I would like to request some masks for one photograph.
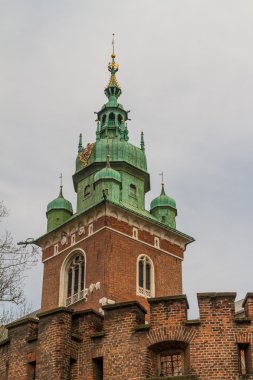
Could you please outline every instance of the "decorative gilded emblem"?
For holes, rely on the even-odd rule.
[[[94,146],[96,144],[94,143],[88,143],[86,147],[82,149],[81,154],[80,152],[79,158],[82,163],[84,167],[88,165],[88,161],[91,154]]]

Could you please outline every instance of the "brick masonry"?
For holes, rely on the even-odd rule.
[[[162,227],[156,227],[156,231],[152,230],[152,223],[146,221],[146,230],[141,225],[141,221],[136,220],[134,225],[127,220],[121,220],[114,214],[112,215],[101,216],[93,220],[93,233],[89,235],[89,223],[86,223],[84,233],[80,237],[74,228],[70,233],[66,228],[61,228],[57,238],[55,238],[54,243],[49,244],[43,248],[43,255],[44,269],[41,310],[44,311],[65,305],[59,301],[60,295],[61,267],[70,254],[80,249],[86,253],[86,275],[85,284],[88,288],[90,284],[100,282],[100,290],[96,291],[89,295],[87,301],[81,301],[71,306],[75,310],[93,309],[100,310],[99,300],[103,297],[119,302],[136,299],[148,308],[148,304],[144,298],[136,295],[137,259],[139,255],[147,255],[152,261],[154,265],[155,283],[155,295],[160,296],[178,294],[182,293],[182,261],[184,254],[184,249],[164,235]],[[160,248],[154,247],[154,239],[156,235],[160,235]],[[69,236],[66,243],[62,246],[60,240],[63,233]],[[133,227],[138,229],[138,239],[133,239]],[[54,247],[57,243],[59,247],[59,253],[54,255]],[[71,246],[71,236],[75,235],[75,244]]]
[[[248,293],[243,304],[245,315],[239,319],[235,314],[235,293],[198,293],[200,320],[187,320],[188,303],[186,297],[182,292],[182,262],[186,245],[192,240],[187,236],[120,209],[105,202],[48,234],[38,240],[43,249],[44,272],[41,310],[37,318],[29,318],[17,321],[8,325],[8,338],[0,342],[0,380],[115,380],[131,380],[158,379],[160,371],[160,354],[167,352],[180,352],[183,360],[183,376],[174,376],[173,379],[228,380],[253,379],[252,367],[253,317],[253,293]],[[87,300],[78,301],[67,308],[61,303],[60,290],[62,281],[61,270],[65,260],[80,249],[86,254],[86,286],[100,282],[100,288],[89,293]],[[155,297],[148,299],[137,295],[137,257],[144,254],[153,261],[155,277]],[[244,376],[240,375],[239,347],[247,347],[247,356],[248,374]],[[116,303],[104,305],[102,310],[100,300],[104,297]],[[154,237],[159,237],[159,248],[154,243]],[[133,235],[133,229],[137,230],[138,237]]]
[[[234,305],[235,293],[207,293],[198,295],[200,319],[192,321],[187,319],[188,302],[184,295],[153,298],[149,300],[150,308],[150,323],[145,325],[146,311],[138,301],[126,302],[104,306],[104,317],[92,310],[75,312],[66,308],[59,308],[38,315],[38,320],[29,319],[9,324],[9,340],[0,344],[0,380],[31,380],[29,372],[30,364],[36,362],[36,380],[68,380],[95,380],[99,379],[112,380],[127,380],[157,379],[159,354],[173,347],[180,347],[183,353],[185,375],[177,379],[225,380],[230,379],[253,379],[253,375],[239,376],[238,344],[252,344],[253,340],[252,320],[253,316],[252,309],[253,296],[250,292],[245,299],[245,309],[248,313],[245,318],[236,319]]]

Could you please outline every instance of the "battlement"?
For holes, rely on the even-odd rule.
[[[245,310],[245,317],[238,318],[235,313],[235,293],[198,293],[200,319],[194,320],[186,319],[189,306],[185,295],[152,298],[148,300],[150,307],[150,324],[145,323],[146,310],[138,301],[124,302],[103,306],[104,316],[92,309],[74,312],[68,308],[59,308],[39,314],[37,318],[28,318],[8,324],[9,336],[0,345],[0,380],[7,371],[9,378],[18,379],[15,375],[17,368],[23,379],[31,379],[27,377],[28,369],[35,365],[38,378],[59,379],[65,374],[73,373],[71,379],[86,378],[93,380],[100,379],[97,374],[103,370],[104,379],[116,380],[120,377],[127,380],[146,379],[154,380],[160,378],[162,362],[168,360],[177,360],[182,368],[182,376],[172,377],[179,379],[201,379],[205,380],[226,379],[242,379],[240,355],[244,355],[247,374],[247,379],[253,379],[252,369],[251,346],[253,341],[252,318],[253,293],[248,293],[243,303]],[[47,377],[50,371],[51,377]]]

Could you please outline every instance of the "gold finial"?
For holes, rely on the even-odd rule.
[[[112,41],[113,51],[111,57],[114,59],[116,57],[115,52],[114,48],[115,50],[115,33],[112,34],[113,38]]]
[[[106,92],[108,88],[115,87],[120,90],[120,91],[116,90],[118,91],[116,95],[117,97],[120,96],[121,93],[120,87],[115,74],[116,74],[119,68],[119,66],[115,61],[115,56],[116,58],[115,51],[115,35],[113,32],[112,37],[113,35],[112,44],[113,48],[112,55],[111,54],[112,61],[108,63],[108,69],[111,74],[111,76],[108,84],[105,90]],[[110,94],[106,93],[107,96],[110,96]]]

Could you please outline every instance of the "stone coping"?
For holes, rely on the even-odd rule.
[[[102,309],[105,310],[111,310],[123,308],[128,307],[137,306],[142,311],[146,314],[147,312],[145,308],[137,301],[127,301],[118,303],[112,304],[110,304],[102,306]]]
[[[105,336],[105,332],[104,331],[100,331],[100,332],[95,333],[89,337],[92,339],[99,338],[101,338]]]
[[[236,292],[206,292],[202,293],[197,293],[197,298],[211,298],[228,297],[235,298],[237,294]]]
[[[78,342],[81,342],[82,341],[82,337],[77,333],[72,333],[71,336],[71,338]]]
[[[84,310],[74,311],[73,316],[74,317],[80,317],[78,316],[93,314],[97,316],[101,319],[103,319],[103,316],[98,312],[93,309],[88,309]]]
[[[186,302],[187,308],[188,309],[189,309],[189,305],[187,300],[187,296],[183,294],[184,295],[178,295],[166,296],[158,297],[148,298],[148,302],[152,304],[153,303],[174,301],[179,301],[184,300]]]
[[[68,313],[73,314],[74,310],[66,307],[58,307],[54,309],[53,309],[43,312],[37,314],[37,315],[39,318],[43,318],[43,317],[59,313],[64,312]]]
[[[35,318],[28,317],[28,318],[21,319],[10,323],[6,325],[7,330],[8,329],[11,329],[22,325],[24,324],[33,323],[37,323],[38,325],[39,321],[39,320]]]
[[[195,375],[181,375],[177,376],[174,376],[170,377],[172,376],[166,377],[154,377],[148,378],[145,380],[162,380],[160,379],[167,380],[196,380],[199,378]],[[144,380],[143,378],[142,380]]]
[[[150,324],[140,324],[136,326],[135,329],[136,332],[144,331],[148,331],[150,328]]]
[[[242,307],[245,307],[246,301],[247,303],[248,298],[253,298],[253,292],[248,292],[246,295],[242,304]]]
[[[243,317],[239,318],[239,316],[237,319],[237,317],[234,319],[235,323],[242,324],[250,324],[251,322],[251,318],[247,317]]]
[[[187,326],[187,325],[190,326],[199,325],[201,324],[201,320],[199,319],[195,319],[191,320],[187,320],[183,323]]]

